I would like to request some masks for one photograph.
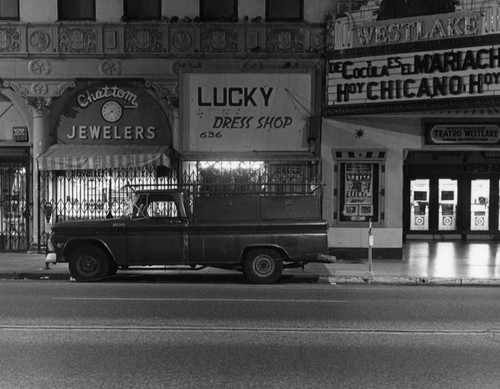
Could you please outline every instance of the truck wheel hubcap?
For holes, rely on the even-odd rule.
[[[274,262],[275,261],[271,258],[266,256],[262,256],[262,257],[257,258],[255,262],[254,263],[254,268],[255,272],[261,276],[266,276],[273,273],[275,265]]]
[[[96,259],[93,257],[89,256],[85,256],[80,262],[80,267],[83,272],[87,273],[91,273],[95,271],[98,265]]]

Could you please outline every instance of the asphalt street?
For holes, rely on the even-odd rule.
[[[261,388],[265,387],[282,388],[497,388],[500,381],[498,358],[500,354],[500,306],[497,288],[421,287],[292,284],[264,286],[235,284],[140,282],[74,283],[63,281],[12,281],[0,281],[0,360],[2,367],[1,388]]]

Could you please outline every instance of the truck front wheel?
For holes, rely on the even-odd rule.
[[[253,250],[248,253],[243,264],[243,270],[245,275],[250,282],[260,284],[270,284],[276,282],[282,274],[283,264],[281,259],[277,258],[277,253],[272,250],[261,249],[259,250]]]
[[[103,250],[95,246],[84,246],[77,249],[75,251],[69,258],[69,268],[71,276],[78,281],[93,281],[101,279],[108,276],[111,271],[110,266],[110,260]]]

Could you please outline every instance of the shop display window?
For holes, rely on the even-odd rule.
[[[303,21],[303,0],[266,0],[266,20],[271,21]]]
[[[58,0],[58,16],[59,20],[95,20],[95,0]]]
[[[368,221],[379,222],[379,216],[380,170],[380,163],[366,162],[354,162],[340,162],[340,179],[339,188],[340,194],[339,199],[340,215],[339,220],[342,222],[363,222]]]
[[[124,0],[124,18],[130,20],[157,20],[161,19],[161,0],[149,0],[145,1],[141,0]]]
[[[0,20],[19,20],[19,0],[0,0]]]
[[[226,22],[236,21],[238,16],[237,4],[237,0],[200,0],[200,16],[201,20],[206,21],[228,21]]]
[[[183,168],[183,183],[192,186],[193,190],[201,196],[220,196],[240,194],[281,195],[296,195],[300,194],[311,195],[320,195],[317,164],[310,161],[305,162],[263,161],[193,161],[187,162]]]

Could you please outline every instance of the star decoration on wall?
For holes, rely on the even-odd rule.
[[[365,134],[363,129],[360,128],[355,131],[355,135],[357,139],[363,138]]]

